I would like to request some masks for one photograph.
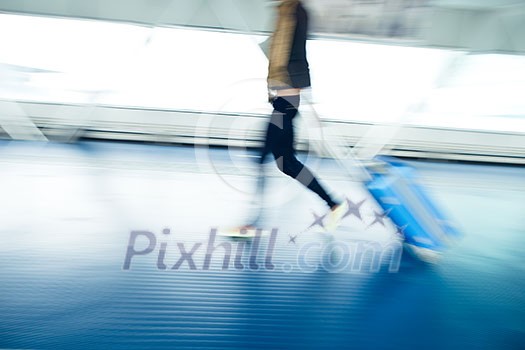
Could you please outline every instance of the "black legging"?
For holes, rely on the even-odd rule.
[[[296,157],[294,147],[294,137],[293,118],[297,115],[300,102],[300,95],[275,98],[273,102],[274,109],[267,129],[265,142],[260,159],[261,166],[270,152],[274,155],[278,168],[287,175],[297,180],[324,200],[330,208],[337,204],[328,194],[320,184],[310,170],[301,163]],[[258,190],[261,195],[264,185],[264,174],[261,174],[258,184]]]

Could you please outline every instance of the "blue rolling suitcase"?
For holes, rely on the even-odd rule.
[[[338,143],[338,136],[333,135],[325,138],[324,146],[330,156],[337,160],[353,179],[361,182],[384,212],[397,228],[398,233],[404,238],[405,247],[419,259],[429,262],[434,262],[461,234],[452,223],[444,210],[440,208],[417,180],[416,170],[407,163],[393,157],[380,156],[376,157],[382,147],[377,148],[373,153],[365,152],[368,156],[360,160],[355,156],[353,148],[349,149],[345,143]],[[392,132],[381,139],[383,147],[396,132]],[[319,117],[311,102],[310,107],[317,118]],[[395,130],[401,129],[401,125],[395,127]]]
[[[460,233],[449,220],[445,212],[439,208],[425,190],[417,181],[417,175],[415,169],[406,163],[389,157],[381,157],[379,165],[368,169],[371,178],[365,183],[368,190],[392,221],[398,228],[398,232],[403,235],[407,248],[423,260],[432,261],[455,240],[460,237]]]

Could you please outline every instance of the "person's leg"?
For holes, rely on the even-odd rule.
[[[321,185],[310,170],[301,163],[296,157],[294,147],[294,136],[293,119],[297,114],[300,101],[300,94],[293,96],[279,97],[273,102],[274,110],[270,127],[272,127],[272,140],[270,144],[272,152],[276,160],[278,168],[287,175],[295,179],[322,198],[332,210],[338,205],[331,197]]]
[[[261,197],[264,192],[265,182],[264,164],[268,156],[271,152],[272,146],[276,141],[276,133],[272,125],[272,120],[270,120],[268,124],[265,136],[263,148],[261,150],[258,160],[258,171],[257,175],[256,196]]]
[[[243,227],[250,228],[260,227],[263,220],[264,196],[266,184],[266,177],[264,165],[266,159],[271,150],[271,146],[275,139],[274,131],[272,132],[271,122],[269,122],[266,133],[263,147],[260,152],[257,162],[256,189],[252,202],[248,222],[249,223]]]
[[[263,147],[260,151],[257,161],[257,168],[256,189],[252,204],[251,214],[249,214],[248,224],[242,227],[249,228],[255,228],[261,226],[261,222],[263,221],[264,209],[264,196],[266,184],[265,162],[272,150],[276,145],[280,137],[279,135],[282,128],[282,118],[281,113],[277,112],[274,110],[268,123],[266,130]]]

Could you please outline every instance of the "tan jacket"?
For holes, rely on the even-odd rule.
[[[276,90],[290,88],[291,82],[288,72],[288,63],[296,24],[294,16],[299,0],[282,0],[278,8],[278,16],[276,28],[272,36],[269,53],[269,63],[268,86],[268,90]]]

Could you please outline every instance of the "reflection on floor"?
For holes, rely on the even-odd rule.
[[[373,224],[373,203],[364,202],[360,217],[349,215],[335,234],[324,234],[318,225],[308,229],[325,210],[321,201],[294,182],[273,171],[265,205],[265,223],[274,231],[254,240],[234,240],[214,235],[213,228],[240,225],[249,213],[254,171],[252,154],[237,150],[172,147],[132,144],[85,142],[74,145],[44,143],[0,142],[0,232],[2,243],[0,259],[0,348],[76,349],[201,348],[396,348],[520,348],[525,342],[524,262],[521,248],[525,246],[525,203],[524,168],[458,164],[414,162],[432,195],[453,214],[466,236],[434,266],[424,265],[403,252],[397,267],[394,254],[375,268],[372,255],[363,253],[371,246],[397,247],[396,237],[386,225]],[[367,196],[334,162],[303,155],[327,187],[339,196],[358,201]]]

